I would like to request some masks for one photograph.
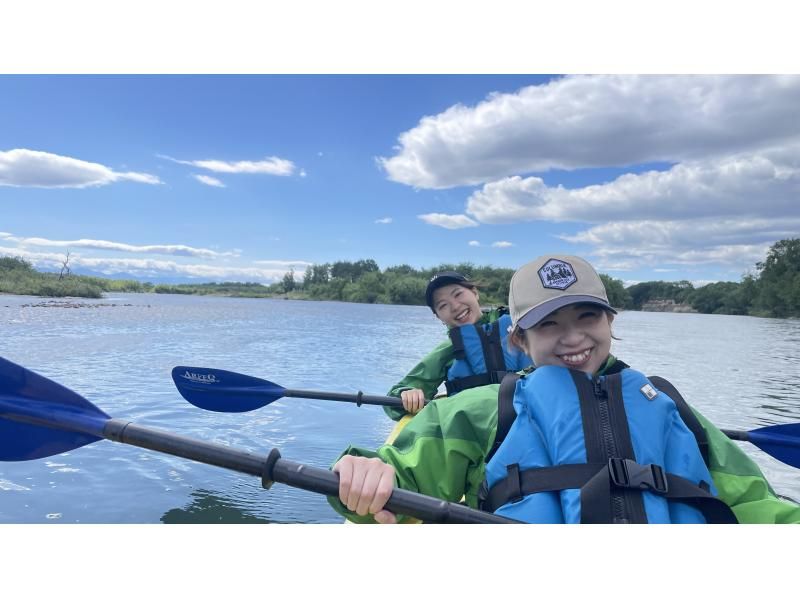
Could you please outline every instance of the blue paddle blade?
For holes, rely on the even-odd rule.
[[[17,461],[37,459],[65,452],[102,439],[105,423],[110,417],[78,394],[52,381],[0,357],[0,461]]]
[[[233,372],[218,369],[182,366],[178,366],[172,369],[172,378],[181,395],[192,404],[203,409],[220,412],[245,412],[257,409],[267,405],[284,396],[286,388],[268,381]]]
[[[793,423],[769,426],[748,432],[748,440],[755,445],[775,458],[791,466],[800,467],[800,423]]]

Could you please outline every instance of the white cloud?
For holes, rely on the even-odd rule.
[[[22,247],[62,247],[69,250],[79,248],[138,253],[150,253],[196,257],[207,259],[236,256],[241,252],[219,252],[211,250],[183,245],[134,245],[112,241],[88,239],[68,240],[55,240],[33,237],[17,237],[6,233],[3,237],[4,242],[13,242]]]
[[[603,270],[628,270],[650,267],[665,271],[709,264],[725,267],[737,276],[753,269],[756,263],[764,259],[769,248],[776,240],[797,235],[800,230],[800,217],[782,220],[756,220],[752,221],[732,220],[721,221],[713,217],[688,221],[643,221],[610,223],[593,227],[573,235],[560,235],[563,240],[591,245],[594,265]]]
[[[213,159],[199,160],[179,160],[162,154],[160,157],[178,163],[221,173],[237,174],[241,173],[252,174],[264,174],[280,176],[289,176],[293,174],[296,168],[293,162],[273,156],[260,161],[243,161],[231,162]]]
[[[252,263],[275,268],[282,268],[286,270],[290,268],[297,268],[304,269],[309,266],[314,265],[310,262],[299,260],[256,260]]]
[[[508,248],[513,246],[513,243],[506,241],[500,241],[492,243],[492,247],[497,248]]]
[[[444,188],[482,183],[510,175],[559,169],[618,166],[659,161],[678,162],[751,151],[782,144],[800,136],[800,121],[796,107],[800,104],[800,76],[721,76],[699,75],[673,76],[591,76],[567,76],[544,85],[524,87],[515,93],[493,94],[473,108],[458,104],[437,115],[424,117],[416,127],[400,135],[397,155],[378,159],[391,180],[422,188]]]
[[[800,143],[777,150],[768,150],[755,155],[738,155],[703,162],[699,161],[679,164],[666,171],[652,171],[639,174],[626,174],[609,183],[574,189],[547,186],[539,177],[511,177],[486,184],[468,198],[466,212],[482,223],[506,223],[522,220],[578,221],[593,222],[649,218],[682,219],[712,216],[746,215],[780,217],[790,214],[800,214],[797,198],[800,193]]]
[[[468,245],[473,247],[477,247],[481,246],[480,242],[475,240],[473,240],[468,242]]]
[[[379,224],[389,224],[393,222],[393,219],[390,217],[386,217],[384,218],[378,219],[374,221],[374,223]]]
[[[451,215],[439,213],[431,213],[417,216],[419,219],[429,224],[442,227],[448,229],[458,229],[478,226],[478,223],[467,216],[462,214]]]
[[[192,176],[197,180],[202,183],[209,186],[224,188],[225,184],[218,179],[210,176],[204,175],[193,174]]]
[[[219,281],[230,281],[271,283],[281,280],[292,266],[302,266],[302,269],[295,268],[295,274],[302,276],[308,261],[263,262],[267,267],[247,266],[217,266],[205,264],[184,264],[173,261],[142,258],[93,258],[76,254],[70,256],[70,266],[73,273],[80,274],[81,270],[108,276],[122,275],[133,279],[186,278],[209,279]],[[0,247],[0,256],[20,257],[32,263],[35,267],[43,269],[52,269],[61,268],[64,254],[34,252],[18,248]]]
[[[14,149],[9,151],[0,151],[0,186],[59,188],[82,188],[106,185],[112,183],[126,180],[146,184],[161,184],[160,179],[153,175],[135,172],[117,172],[104,165],[41,151],[25,149]]]

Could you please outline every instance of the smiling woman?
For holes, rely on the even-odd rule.
[[[467,503],[510,518],[531,523],[755,523],[800,521],[800,507],[778,499],[759,470],[721,431],[688,406],[668,381],[638,372],[610,353],[613,314],[600,277],[589,263],[577,256],[545,255],[518,269],[511,281],[509,300],[514,342],[533,358],[536,368],[519,375],[507,374],[499,386],[483,386],[428,404],[392,441],[375,452],[349,447],[333,468],[341,472],[339,499],[330,503],[352,521],[390,523],[399,521],[384,503],[395,484],[447,500],[465,495]],[[648,343],[649,352],[660,345]],[[510,420],[502,415],[510,410]]]
[[[490,309],[485,313],[480,309],[478,284],[456,271],[443,271],[434,275],[428,283],[425,294],[426,303],[433,313],[448,329],[449,340],[442,342],[389,391],[389,395],[401,397],[404,409],[385,407],[385,411],[392,419],[399,420],[405,415],[417,413],[424,407],[425,401],[433,398],[444,381],[448,396],[452,397],[466,389],[499,382],[507,372],[520,370],[530,365],[530,361],[524,353],[508,345],[505,340],[511,321],[505,308]]]

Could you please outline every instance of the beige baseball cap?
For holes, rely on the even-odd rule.
[[[509,308],[513,327],[529,328],[535,325],[552,312],[567,305],[578,303],[588,303],[595,304],[613,313],[617,313],[609,304],[604,285],[598,274],[591,265],[580,257],[565,255],[546,255],[524,265],[514,273],[510,283]]]

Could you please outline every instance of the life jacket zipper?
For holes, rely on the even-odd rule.
[[[609,398],[605,378],[593,377],[593,391],[595,396],[598,400],[598,410],[604,449],[606,454],[606,458],[610,459],[619,455],[617,445],[615,440],[609,410]],[[614,519],[614,523],[628,523],[630,520],[627,514],[624,495],[621,490],[612,487],[611,492],[611,497]]]

